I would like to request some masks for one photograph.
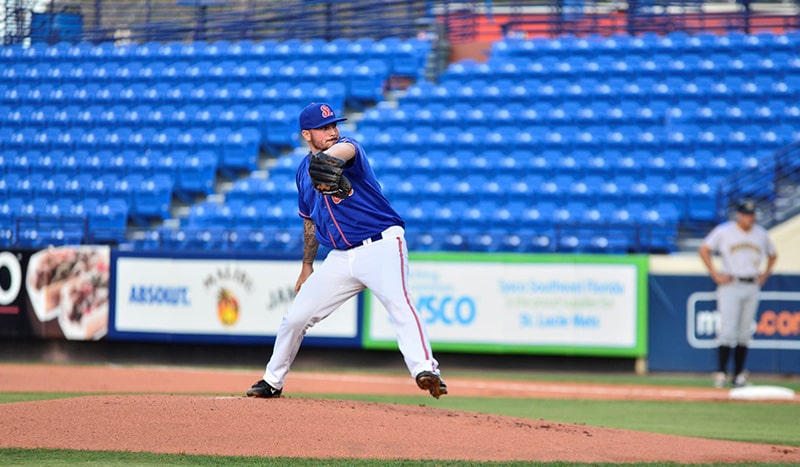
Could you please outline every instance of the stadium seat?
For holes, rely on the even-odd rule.
[[[702,181],[696,181],[691,187],[687,199],[688,214],[690,219],[697,221],[705,221],[710,222],[718,220],[718,214],[716,202],[716,195],[715,191],[709,184]]]
[[[135,221],[141,225],[149,225],[152,220],[163,220],[170,217],[171,200],[174,186],[174,182],[171,177],[160,175],[156,175],[152,177],[143,179],[138,186],[133,187],[134,192],[133,203],[130,210],[130,217]]]
[[[90,183],[94,176],[90,174],[72,174],[59,188],[59,194],[60,198],[75,201],[79,201],[85,197],[85,193],[88,188]]]
[[[234,175],[239,171],[251,171],[256,169],[261,139],[260,131],[254,127],[244,127],[246,128],[236,129],[227,134],[222,144],[222,156],[220,160],[219,166],[222,171],[230,175]]]
[[[216,155],[209,151],[203,151],[196,153],[188,153],[184,160],[178,169],[175,187],[175,193],[182,198],[190,202],[194,200],[194,196],[199,195],[207,195],[213,193],[216,172],[218,164],[218,159]]]
[[[92,178],[84,192],[86,197],[96,199],[100,201],[106,201],[110,198],[111,190],[117,180],[117,176],[108,174],[102,175],[98,173],[92,175]]]
[[[90,212],[88,216],[89,224],[89,232],[92,241],[97,241],[105,243],[117,243],[125,241],[129,207],[125,201],[117,199],[110,199],[95,206],[94,210]]]
[[[168,176],[174,180],[177,178],[177,174],[178,168],[185,158],[185,154],[171,151],[165,152],[155,152],[151,153],[151,162],[153,165],[153,175],[164,175]]]
[[[295,147],[299,144],[299,130],[296,123],[296,116],[300,111],[292,106],[287,106],[282,108],[277,108],[271,111],[267,116],[265,127],[267,130],[261,141],[262,148],[271,153],[278,154],[287,149]]]

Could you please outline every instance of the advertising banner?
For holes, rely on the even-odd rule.
[[[294,296],[294,287],[299,271],[298,261],[292,261],[198,257],[143,257],[122,253],[114,255],[113,268],[114,284],[112,288],[114,307],[111,338],[243,343],[254,342],[261,343],[273,339]],[[354,297],[327,318],[308,330],[307,341],[311,343],[320,339],[338,339],[340,344],[358,345],[358,298]]]
[[[646,257],[587,256],[467,255],[450,254],[412,255],[409,282],[412,299],[426,326],[434,349],[447,351],[544,353],[639,357],[646,353],[646,321],[645,317],[647,265]],[[385,348],[394,346],[394,334],[388,314],[382,304],[367,290],[365,301],[365,347],[370,348]]]
[[[35,336],[46,338],[77,340],[99,340],[107,335],[109,311],[109,265],[110,249],[106,246],[82,246],[53,247],[40,250],[17,250],[0,252],[0,336]]]
[[[716,370],[717,360],[717,335],[720,325],[714,283],[706,276],[651,275],[650,280],[650,349],[648,365],[653,371],[693,371],[710,372]],[[762,289],[756,318],[752,325],[753,337],[747,359],[747,367],[752,372],[800,373],[800,291],[800,276],[776,275],[770,278]]]

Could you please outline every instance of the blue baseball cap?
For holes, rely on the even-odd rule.
[[[312,103],[303,109],[299,117],[300,130],[304,130],[313,129],[322,127],[332,123],[347,120],[345,117],[337,117],[331,106],[325,103]]]

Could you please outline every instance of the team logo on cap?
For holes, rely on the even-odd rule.
[[[326,105],[321,105],[320,108],[323,119],[324,118],[332,117],[335,113]]]

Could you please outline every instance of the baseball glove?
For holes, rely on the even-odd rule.
[[[347,198],[350,194],[352,186],[350,182],[343,174],[344,166],[346,162],[342,159],[329,155],[322,151],[310,155],[308,172],[314,186],[321,193],[334,196],[341,199]]]

